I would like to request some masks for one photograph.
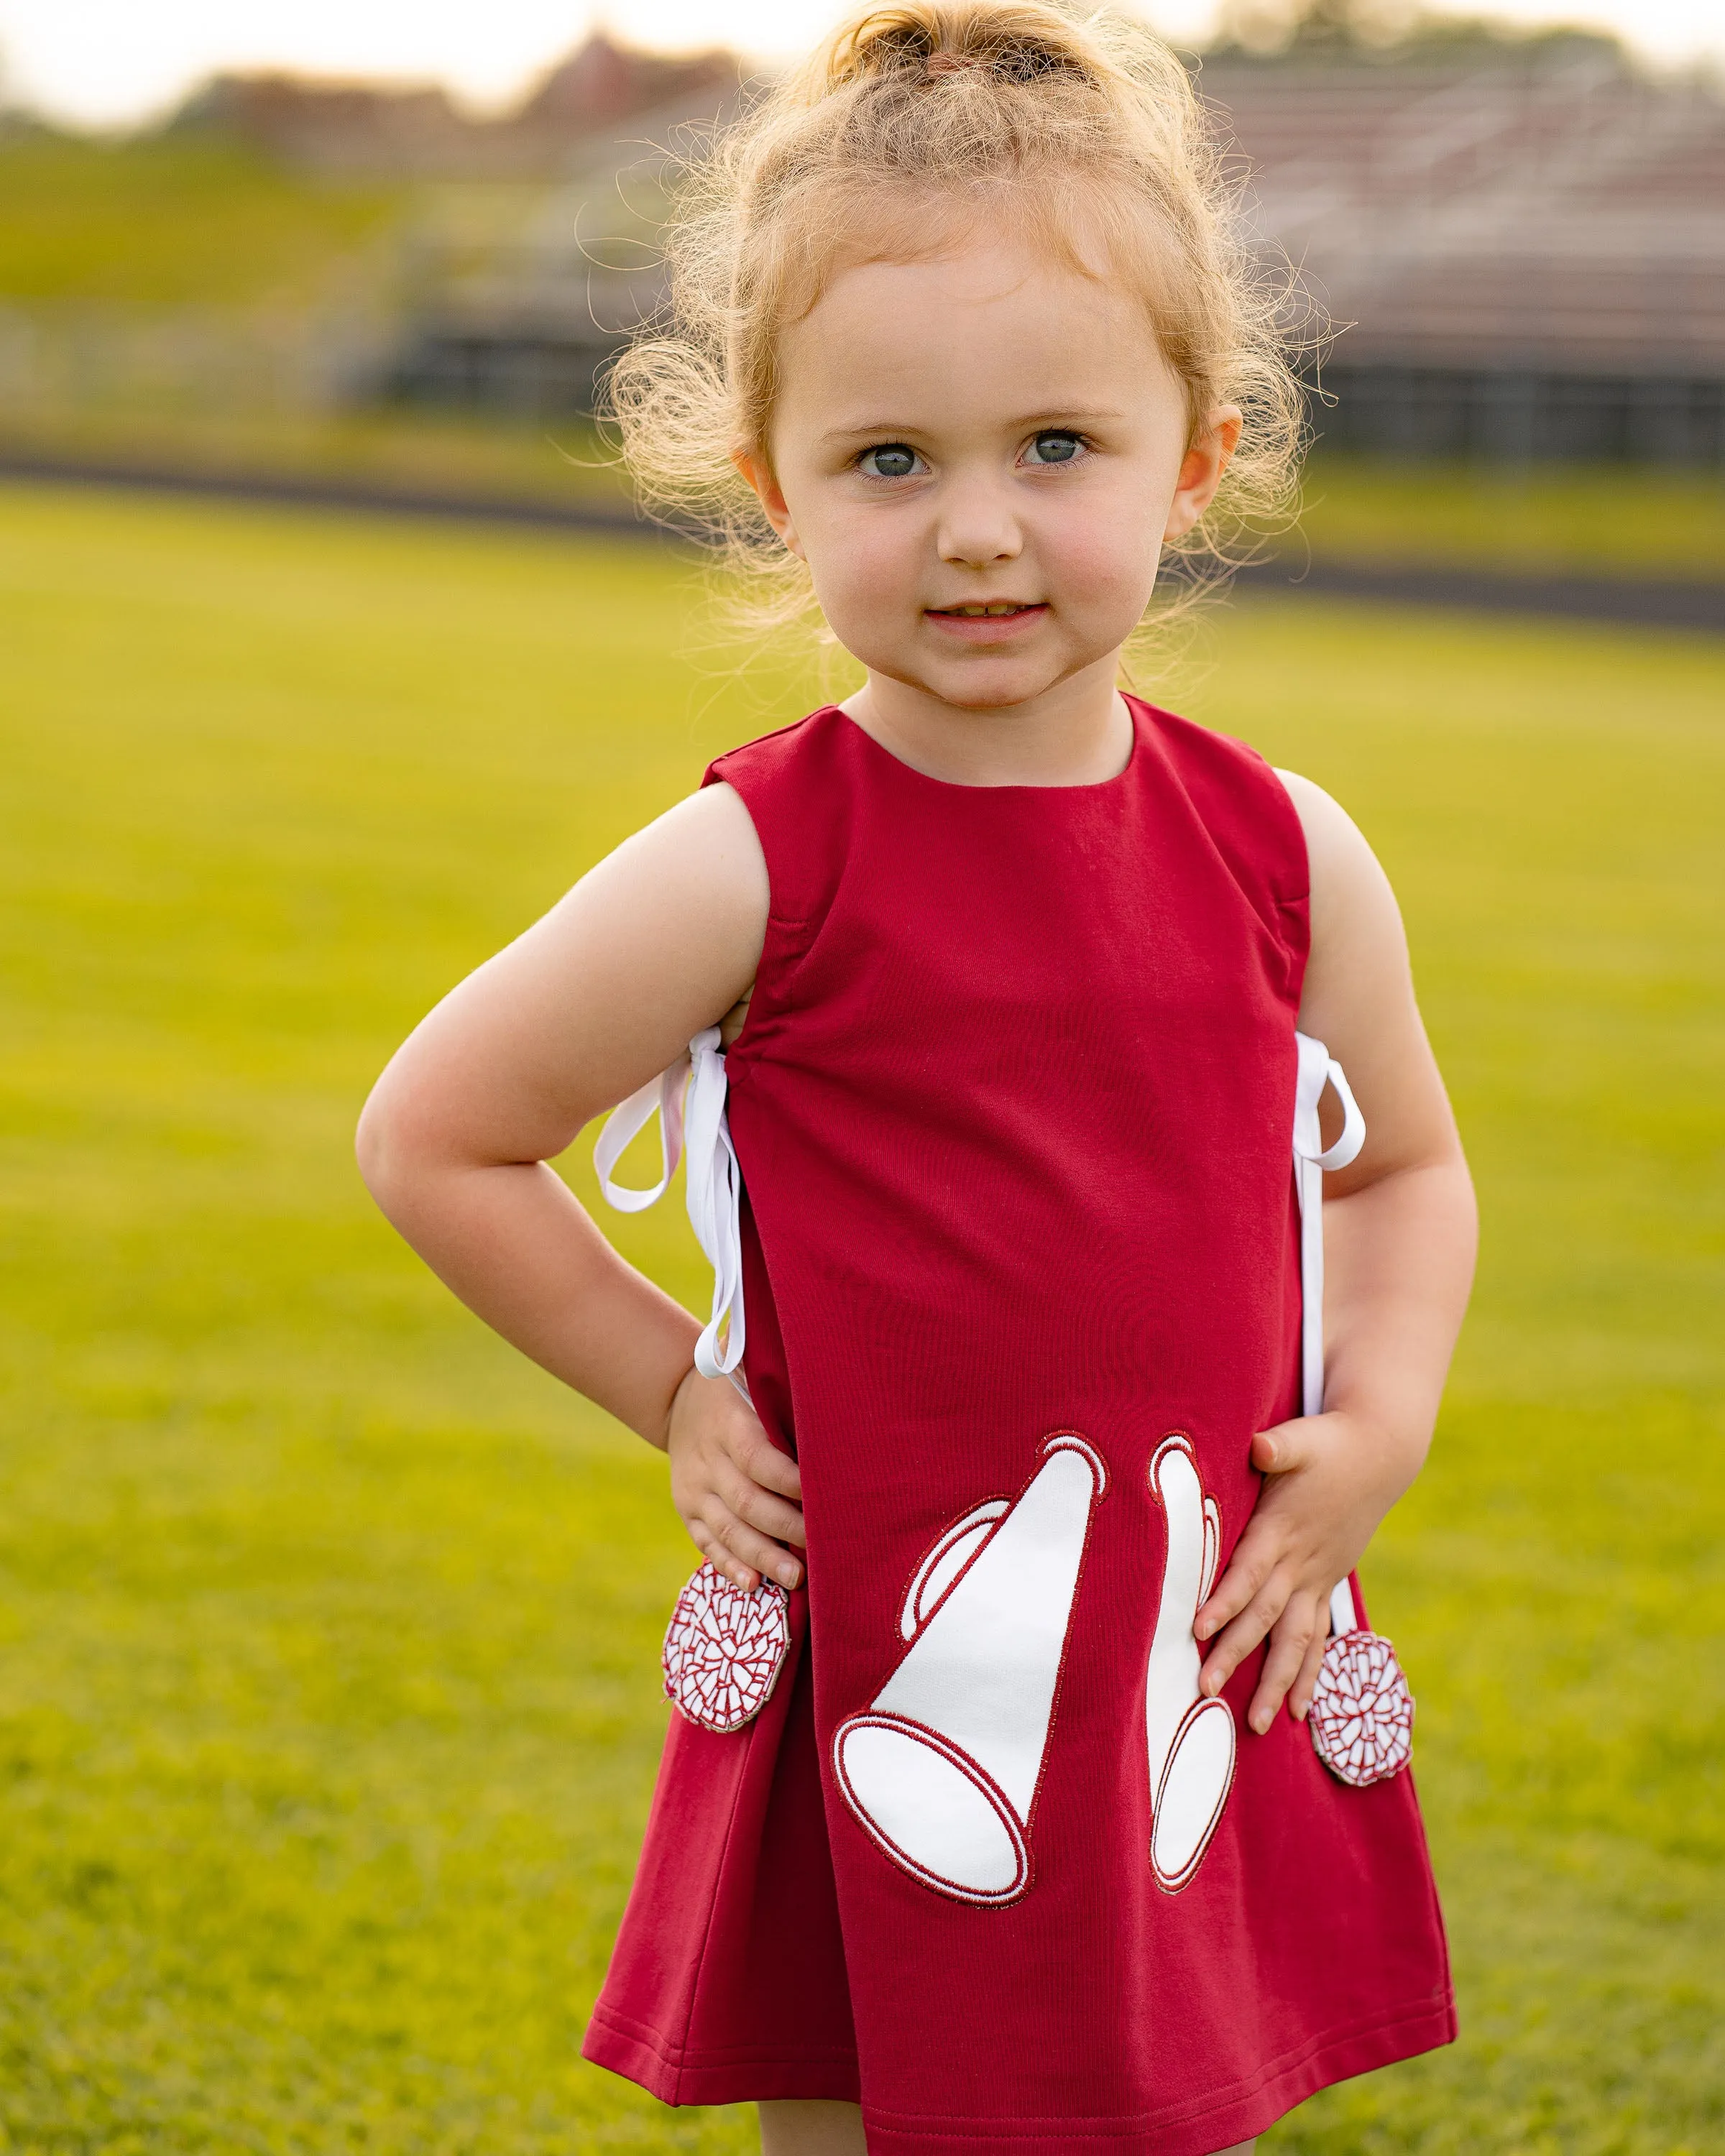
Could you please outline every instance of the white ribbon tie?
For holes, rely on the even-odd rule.
[[[1324,1392],[1322,1175],[1347,1166],[1358,1157],[1365,1138],[1365,1122],[1341,1067],[1321,1042],[1296,1032],[1298,1065],[1292,1144],[1295,1183],[1301,1219],[1302,1319],[1301,1357],[1301,1414],[1309,1417],[1322,1412]],[[1332,1086],[1343,1109],[1343,1127],[1333,1146],[1322,1147],[1318,1108],[1325,1090]],[[1332,1628],[1337,1635],[1356,1629],[1358,1620],[1349,1582],[1344,1578],[1333,1590],[1331,1604]]]
[[[663,1195],[686,1148],[686,1209],[698,1243],[714,1270],[712,1315],[696,1342],[694,1363],[706,1378],[729,1377],[737,1383],[745,1345],[740,1219],[742,1179],[728,1128],[726,1070],[717,1027],[696,1034],[687,1055],[626,1099],[608,1116],[595,1146],[594,1162],[603,1194],[613,1208],[627,1212],[644,1211]],[[660,1116],[662,1172],[659,1183],[646,1190],[619,1185],[611,1178],[622,1153],[655,1113]]]

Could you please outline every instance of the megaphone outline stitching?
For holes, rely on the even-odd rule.
[[[1237,1735],[1231,1710],[1223,1699],[1203,1697],[1198,1686],[1201,1660],[1191,1624],[1213,1586],[1219,1554],[1221,1517],[1215,1499],[1203,1491],[1191,1440],[1184,1432],[1167,1435],[1151,1460],[1147,1476],[1151,1495],[1163,1512],[1168,1533],[1163,1582],[1145,1674],[1145,1722],[1152,1821],[1149,1857],[1158,1887],[1170,1894],[1181,1891],[1195,1876],[1221,1820],[1233,1784],[1237,1759]],[[1177,1777],[1184,1769],[1180,1810],[1169,1812]]]
[[[1044,1440],[1039,1466],[1014,1499],[990,1499],[967,1512],[938,1534],[912,1570],[901,1604],[899,1629],[912,1643],[868,1709],[845,1718],[834,1735],[831,1756],[838,1786],[857,1822],[891,1862],[930,1890],[973,1906],[1002,1907],[1021,1899],[1034,1881],[1029,1833],[1041,1789],[1064,1673],[1073,1609],[1087,1555],[1095,1507],[1106,1493],[1110,1477],[1101,1455],[1077,1432],[1060,1431]],[[927,1720],[893,1704],[893,1696],[940,1691],[940,1671],[931,1683],[905,1674],[943,1611],[950,1614],[967,1581],[976,1584],[978,1564],[1016,1520],[1034,1556],[1034,1512],[1051,1512],[1053,1568],[1065,1578],[1051,1677],[1045,1666],[1052,1632],[1045,1609],[1038,1647],[1048,1688],[1030,1785],[1009,1793],[978,1756]],[[942,1871],[905,1845],[922,1833],[926,1858],[941,1838],[941,1814],[952,1824],[954,1796],[970,1808],[969,1878],[958,1877],[952,1851]],[[960,1723],[999,1671],[985,1652],[967,1657],[962,1647],[956,1661],[974,1663],[964,1705],[945,1710]],[[1078,1486],[1060,1489],[1061,1456],[1076,1455],[1087,1471],[1081,1516],[1074,1521]],[[1012,1740],[985,1730],[969,1732],[976,1749],[994,1750],[1003,1765],[1013,1757]],[[922,1780],[926,1807],[921,1819],[903,1795],[906,1777]],[[877,1816],[896,1811],[897,1835]],[[939,1576],[938,1591],[924,1604],[924,1590]],[[1041,1484],[1045,1502],[1026,1507]],[[1025,1727],[1019,1728],[1019,1764],[1022,1765]],[[991,1849],[975,1846],[977,1828]]]

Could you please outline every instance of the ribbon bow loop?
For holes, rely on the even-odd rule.
[[[615,1209],[627,1212],[643,1211],[662,1197],[686,1148],[686,1204],[691,1227],[714,1272],[713,1308],[694,1351],[696,1368],[706,1377],[733,1377],[742,1362],[746,1342],[740,1224],[742,1178],[728,1127],[726,1070],[717,1027],[696,1034],[686,1055],[619,1105],[606,1120],[595,1146],[594,1160],[604,1197]],[[656,1112],[660,1121],[662,1174],[657,1184],[646,1190],[617,1184],[612,1174],[624,1149]]]

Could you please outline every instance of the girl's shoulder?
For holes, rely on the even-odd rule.
[[[835,706],[828,706],[722,753],[708,766],[702,779],[703,787],[721,782],[732,786],[747,798],[752,793],[764,795],[809,783],[816,778],[816,767],[841,753],[845,735],[855,731]]]
[[[1310,873],[1307,843],[1300,813],[1283,780],[1260,752],[1248,743],[1130,696],[1138,724],[1140,747],[1147,747],[1156,765],[1154,780],[1177,791],[1241,889],[1267,922],[1286,933],[1291,913],[1301,916],[1296,941],[1304,943],[1303,910],[1309,898]]]
[[[727,785],[739,796],[752,823],[768,867],[771,916],[781,921],[803,921],[819,910],[834,864],[845,857],[853,795],[845,764],[855,760],[860,732],[830,705],[721,755],[706,767],[701,786]]]

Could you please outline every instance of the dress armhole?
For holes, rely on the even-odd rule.
[[[1243,896],[1274,944],[1281,961],[1281,993],[1291,1010],[1297,1010],[1310,946],[1309,865],[1304,833],[1292,797],[1267,760],[1251,745],[1150,706],[1146,709],[1191,804]]]
[[[789,1004],[788,984],[827,916],[846,851],[845,824],[850,790],[838,764],[849,726],[836,711],[824,710],[716,758],[704,774],[702,784],[726,783],[737,794],[756,830],[768,874],[769,899],[765,941],[743,1025],[727,1051],[735,1080],[742,1076],[755,1045]]]
[[[786,926],[801,925],[816,908],[810,876],[820,858],[818,844],[809,844],[807,832],[808,784],[801,767],[807,760],[806,733],[812,721],[803,720],[716,758],[703,775],[702,786],[725,783],[737,795],[754,826],[767,866],[769,883],[769,921]]]
[[[1258,759],[1274,793],[1287,835],[1284,874],[1271,880],[1271,893],[1280,925],[1280,938],[1286,952],[1288,969],[1287,993],[1296,1013],[1301,998],[1311,944],[1310,855],[1297,806],[1277,769],[1260,756]]]

